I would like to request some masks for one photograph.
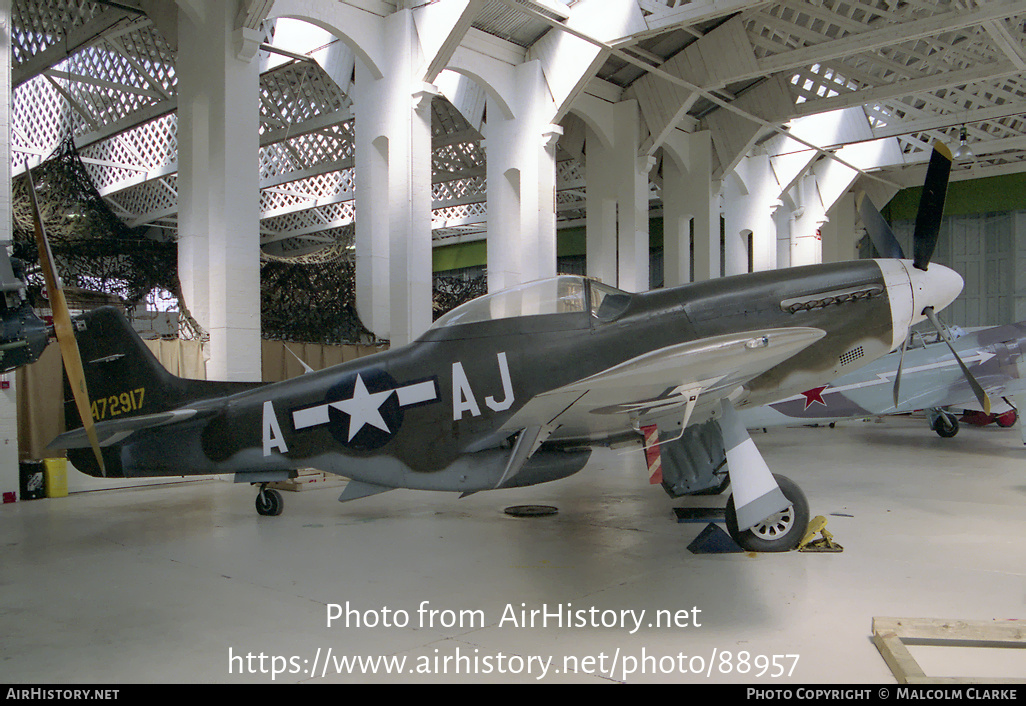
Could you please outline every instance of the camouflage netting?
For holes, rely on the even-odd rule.
[[[103,292],[116,296],[127,309],[142,302],[152,290],[159,288],[180,297],[175,243],[146,238],[147,228],[130,228],[117,218],[98,193],[72,143],[69,139],[47,160],[32,170],[41,216],[64,287]],[[23,260],[29,267],[29,289],[36,298],[44,287],[42,274],[35,266],[38,262],[27,175],[23,174],[12,182],[12,202],[14,233],[14,256]]]
[[[261,263],[261,324],[264,337],[281,340],[338,344],[372,342],[376,337],[362,323],[356,311],[355,298],[355,263],[347,254],[344,244],[340,242],[314,254],[293,258],[273,257],[263,253]]]
[[[433,316],[435,320],[457,306],[487,293],[487,284],[485,275],[467,279],[455,277],[436,276],[433,283]]]
[[[128,314],[156,290],[163,299],[174,298],[183,314],[180,334],[186,338],[204,338],[208,336],[190,315],[182,297],[177,266],[177,243],[148,237],[148,227],[130,228],[116,216],[97,191],[71,140],[67,140],[51,157],[32,170],[44,224],[64,287],[104,293],[118,299]],[[338,242],[316,253],[298,257],[261,256],[261,317],[263,338],[333,344],[375,341],[375,336],[362,323],[355,308],[355,265],[346,244],[352,240],[351,225]],[[26,262],[29,272],[29,289],[36,301],[44,288],[34,236],[26,174],[13,182],[14,255]],[[434,285],[434,318],[454,307],[486,292],[484,277],[469,279],[438,277]]]

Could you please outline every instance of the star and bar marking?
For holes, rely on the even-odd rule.
[[[297,431],[329,423],[329,409],[334,408],[349,415],[348,441],[352,441],[356,434],[366,426],[371,426],[391,435],[395,431],[389,428],[379,410],[393,393],[397,395],[397,400],[400,407],[406,407],[433,401],[439,399],[436,385],[433,379],[372,393],[368,391],[361,374],[358,373],[351,398],[293,411],[293,425]]]

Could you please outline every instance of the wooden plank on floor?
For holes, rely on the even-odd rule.
[[[873,617],[873,641],[899,683],[908,684],[947,683],[1026,683],[1026,679],[1018,677],[1000,678],[979,678],[970,676],[954,677],[933,677],[926,675],[902,640],[914,640],[924,644],[958,646],[970,649],[974,646],[990,646],[997,645],[1010,648],[1026,648],[1026,622],[1014,620],[1002,620],[986,621],[915,618]]]

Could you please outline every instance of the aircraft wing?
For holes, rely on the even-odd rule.
[[[139,430],[163,426],[214,415],[216,410],[177,409],[169,411],[97,422],[95,427],[100,446],[105,447],[122,441]],[[58,435],[47,447],[57,449],[90,448],[90,442],[83,428],[78,428]]]
[[[537,396],[525,404],[503,427],[504,431],[512,432],[530,429],[541,429],[542,441],[558,429],[558,438],[594,438],[625,430],[636,422],[664,418],[675,418],[678,425],[689,416],[700,399],[703,405],[727,397],[741,385],[801,351],[824,336],[826,332],[815,328],[775,328],[712,337],[668,347],[650,352],[573,383]]]

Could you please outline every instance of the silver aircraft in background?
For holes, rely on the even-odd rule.
[[[987,328],[960,336],[951,343],[958,355],[957,360],[943,341],[924,343],[914,335],[902,361],[899,398],[896,404],[892,392],[902,352],[895,351],[854,372],[839,377],[830,382],[765,406],[743,411],[742,416],[748,429],[799,423],[828,423],[854,418],[907,413],[927,409],[931,428],[943,437],[952,437],[958,430],[958,417],[954,410],[978,411],[977,419],[994,420],[1001,426],[1011,426],[1022,403],[1026,403],[1026,326],[1025,322]],[[990,410],[985,410],[970,382],[960,369],[959,358],[991,400]],[[1026,444],[1026,432],[1020,423],[1020,431]]]

